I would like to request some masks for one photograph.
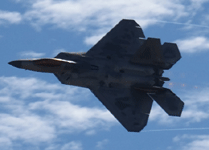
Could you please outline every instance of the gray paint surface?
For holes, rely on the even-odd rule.
[[[171,68],[181,57],[180,53],[176,44],[174,43],[165,43],[161,45],[160,39],[152,38],[145,39],[145,37],[141,28],[134,20],[129,20],[123,19],[95,45],[90,50],[85,53],[70,53],[64,52],[60,53],[54,58],[48,58],[28,60],[20,60],[8,62],[9,64],[19,68],[40,72],[53,73],[62,84],[72,85],[89,88],[94,94],[126,129],[131,132],[139,132],[146,126],[151,108],[154,99],[168,115],[175,116],[180,116],[183,109],[184,103],[170,90],[163,87],[164,82],[170,79],[162,76],[163,70]]]

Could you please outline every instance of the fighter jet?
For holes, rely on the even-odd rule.
[[[75,53],[61,52],[54,58],[49,58],[26,60],[18,60],[9,62],[10,65],[20,68],[34,71],[54,74],[62,84],[72,85],[82,87],[89,88],[92,92],[102,103],[129,132],[139,132],[146,126],[152,105],[154,99],[166,113],[171,116],[181,116],[184,104],[171,90],[163,87],[164,82],[170,79],[166,77],[162,77],[163,71],[171,68],[181,57],[178,47],[175,43],[165,43],[161,45],[160,39],[156,38],[148,38],[146,39],[140,26],[133,20],[123,19],[87,52]]]

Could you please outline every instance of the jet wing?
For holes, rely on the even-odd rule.
[[[91,90],[94,94],[117,119],[129,132],[138,132],[140,131],[146,126],[153,101],[146,93],[137,91],[133,89],[127,89],[125,88],[117,89],[101,87],[98,89],[91,89]]]
[[[134,20],[127,20],[123,19],[95,45],[85,54],[88,56],[104,56],[111,59],[111,57],[120,57],[127,54],[134,54],[140,46],[141,44],[142,46],[142,41],[139,40],[139,38],[145,38],[145,37],[141,28]]]

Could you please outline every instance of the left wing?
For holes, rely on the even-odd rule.
[[[140,131],[146,126],[153,101],[146,93],[137,91],[133,89],[129,89],[123,88],[119,89],[109,88],[100,87],[99,89],[91,89],[91,90],[94,94],[117,119],[128,131],[133,132],[138,132]]]

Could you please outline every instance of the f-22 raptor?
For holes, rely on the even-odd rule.
[[[96,44],[87,52],[75,53],[61,52],[54,58],[49,58],[26,60],[18,60],[9,62],[10,65],[20,68],[39,72],[52,73],[55,75],[62,84],[72,85],[82,87],[89,88],[93,93],[102,103],[115,117],[129,132],[139,132],[146,126],[152,105],[154,99],[169,116],[181,116],[184,104],[171,90],[163,87],[164,82],[170,79],[166,77],[162,77],[163,71],[171,68],[181,57],[178,47],[175,43],[164,43],[162,46],[159,38],[148,38],[146,39],[140,26],[133,20],[123,19]]]

